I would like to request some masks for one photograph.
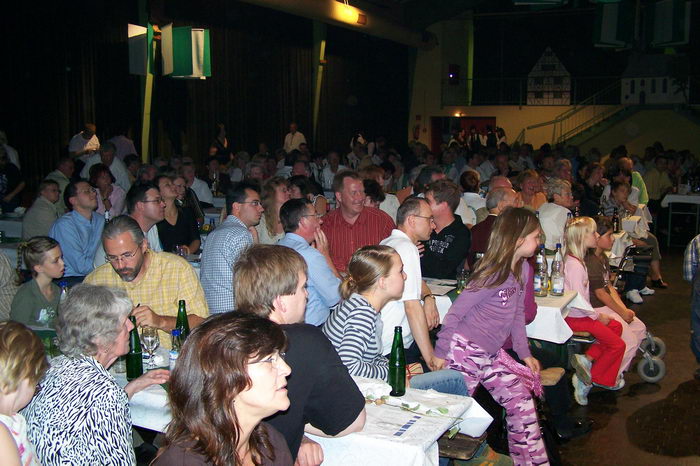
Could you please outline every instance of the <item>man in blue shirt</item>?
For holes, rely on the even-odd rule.
[[[304,259],[308,268],[308,300],[306,309],[305,322],[319,327],[327,320],[331,307],[338,303],[340,299],[339,290],[340,279],[330,257],[327,238],[320,228],[322,221],[317,214],[313,204],[307,199],[293,199],[286,202],[280,209],[280,220],[286,234],[277,244],[296,250]]]
[[[49,231],[49,236],[58,241],[61,247],[65,264],[65,270],[64,277],[69,278],[68,282],[75,283],[81,282],[83,278],[93,270],[93,258],[100,243],[101,235],[104,225],[104,216],[95,212],[97,205],[96,190],[86,181],[70,182],[64,192],[64,200],[69,212],[58,218]]]

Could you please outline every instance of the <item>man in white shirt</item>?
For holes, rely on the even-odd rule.
[[[107,141],[115,144],[116,150],[115,155],[119,160],[123,160],[126,155],[133,154],[139,155],[138,154],[135,147],[133,141],[126,135],[128,131],[122,130],[115,136]]]
[[[295,122],[291,122],[289,126],[289,133],[285,136],[283,146],[285,152],[289,153],[293,150],[298,150],[300,145],[307,142],[304,135],[301,132],[297,131],[297,125]]]
[[[196,177],[195,169],[194,165],[188,163],[182,165],[182,174],[187,183],[187,187],[193,190],[203,207],[213,207],[213,195],[209,187],[206,182]]]
[[[431,370],[440,370],[444,365],[444,361],[434,355],[428,332],[440,323],[435,300],[426,284],[422,279],[419,251],[416,245],[417,241],[428,241],[435,226],[429,202],[421,198],[408,198],[400,207],[397,214],[397,229],[394,229],[389,237],[379,244],[393,247],[402,259],[406,278],[403,296],[398,300],[387,303],[381,310],[382,331],[381,336],[382,352],[387,355],[391,349],[395,326],[403,327],[403,336],[404,346],[407,350],[407,362],[415,362],[418,358],[410,355],[416,351],[410,348],[414,341],[423,358]]]
[[[115,179],[115,183],[126,192],[130,189],[131,183],[128,171],[123,161],[115,157],[116,149],[113,143],[107,141],[99,148],[99,153],[91,156],[85,161],[85,165],[80,174],[83,179],[89,179],[90,168],[96,164],[101,163],[107,166]]]
[[[325,192],[332,192],[332,184],[335,176],[339,171],[347,170],[346,166],[340,164],[340,157],[338,153],[334,151],[332,151],[327,154],[326,161],[327,162],[321,173],[321,183]]]
[[[72,137],[69,143],[68,150],[70,155],[83,161],[87,161],[87,158],[99,150],[100,146],[100,142],[96,135],[96,126],[92,123],[85,123],[84,130]]]
[[[570,182],[559,178],[550,178],[545,186],[548,202],[544,204],[538,209],[540,222],[545,238],[545,248],[549,250],[555,250],[557,243],[562,243],[567,220],[570,213],[570,209],[573,205],[573,199]]]

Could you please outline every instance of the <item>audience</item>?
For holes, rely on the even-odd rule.
[[[56,166],[56,169],[48,174],[45,179],[47,180],[54,181],[59,185],[59,199],[56,204],[59,214],[63,214],[67,209],[63,195],[67,186],[71,181],[75,170],[75,163],[71,157],[66,156],[60,158]]]
[[[545,247],[549,250],[556,250],[556,244],[563,244],[563,238],[564,232],[568,218],[572,215],[570,209],[573,205],[573,198],[570,181],[558,178],[550,178],[546,184],[546,189],[548,202],[542,205],[538,210],[539,218],[545,239]]]
[[[13,212],[20,204],[21,198],[19,194],[25,187],[26,185],[17,166],[10,162],[7,152],[4,146],[0,145],[0,207],[3,212]]]
[[[672,191],[673,185],[669,177],[668,170],[668,158],[664,155],[659,155],[655,158],[653,168],[647,171],[643,178],[647,191],[649,199],[648,206],[652,213],[658,213],[661,207],[661,201],[665,195]]]
[[[75,159],[79,159],[84,163],[88,157],[97,152],[100,148],[100,142],[96,134],[96,126],[92,123],[85,123],[83,130],[71,138],[68,147],[68,153]]]
[[[397,228],[392,230],[391,234],[379,244],[389,246],[396,250],[401,259],[407,279],[400,299],[388,302],[381,310],[382,329],[381,338],[381,346],[383,353],[388,355],[391,350],[395,327],[401,326],[407,363],[419,362],[420,355],[431,370],[437,370],[443,368],[444,360],[435,357],[428,332],[439,325],[439,318],[435,298],[422,278],[419,250],[416,245],[419,241],[427,241],[435,227],[435,223],[429,202],[422,198],[410,198],[402,203],[397,214]]]
[[[460,182],[463,192],[463,198],[468,208],[465,218],[462,219],[464,223],[470,227],[470,228],[477,224],[477,216],[476,214],[479,209],[485,207],[485,200],[480,193],[480,176],[478,172],[474,170],[465,170],[460,177]]]
[[[303,257],[309,272],[307,283],[308,298],[306,307],[305,322],[317,326],[322,325],[327,319],[331,308],[337,304],[340,299],[339,291],[340,279],[331,259],[328,247],[328,241],[321,227],[323,222],[308,199],[294,199],[284,203],[280,211],[280,220],[284,228],[285,235],[277,244],[293,249]]]
[[[115,157],[116,148],[112,142],[106,142],[99,148],[99,153],[91,156],[85,161],[85,165],[79,175],[85,179],[90,179],[90,170],[92,166],[101,163],[108,168],[115,179],[115,183],[126,192],[130,189],[131,185],[129,177],[129,173],[123,161]]]
[[[177,464],[229,464],[292,465],[292,459],[286,440],[274,427],[262,420],[279,411],[286,411],[290,406],[290,398],[285,387],[291,371],[284,358],[288,340],[281,327],[269,320],[257,316],[239,313],[225,313],[208,320],[192,332],[180,353],[169,383],[168,395],[172,418],[165,433],[164,446],[152,464],[166,466]]]
[[[0,448],[3,464],[9,465],[38,466],[42,464],[37,456],[34,446],[28,436],[27,422],[24,416],[18,412],[26,406],[35,394],[36,386],[43,377],[49,366],[45,354],[44,346],[38,336],[21,323],[10,321],[0,323],[0,380]]]
[[[279,212],[282,205],[290,199],[287,180],[281,177],[273,176],[264,183],[261,199],[264,212],[259,223],[256,227],[260,244],[276,244],[284,235],[284,230],[280,221]]]
[[[182,208],[176,203],[177,193],[173,184],[173,178],[166,175],[160,175],[155,179],[155,183],[165,204],[164,214],[164,218],[156,224],[160,241],[163,251],[170,252],[175,252],[177,247],[181,247],[186,254],[194,254],[199,250],[201,242],[197,221],[193,215],[191,210]]]
[[[470,268],[474,267],[476,254],[483,254],[487,251],[492,230],[495,221],[499,214],[509,207],[521,207],[521,201],[515,191],[511,188],[498,188],[491,190],[487,193],[485,207],[488,211],[488,215],[484,220],[472,227],[471,232],[471,240],[469,252],[467,259]]]
[[[34,397],[22,413],[27,421],[29,439],[34,444],[40,463],[46,466],[70,464],[74,465],[93,464],[136,464],[133,445],[131,417],[128,399],[138,392],[152,385],[167,383],[169,372],[161,369],[150,371],[128,383],[124,388],[120,387],[108,370],[117,358],[129,351],[129,332],[134,328],[128,317],[132,310],[132,303],[124,291],[80,283],[72,289],[61,309],[56,326],[59,345],[62,355],[53,360]]]
[[[91,185],[97,189],[97,197],[98,205],[97,212],[104,215],[108,212],[110,218],[120,215],[124,212],[124,208],[126,193],[119,185],[115,184],[116,179],[107,166],[101,163],[90,166],[89,175],[89,181]]]
[[[194,216],[198,223],[203,223],[205,218],[204,212],[195,193],[191,189],[187,187],[187,183],[185,179],[182,175],[175,175],[172,182],[177,195],[177,202],[179,206],[190,211],[190,213]]]
[[[441,180],[429,184],[425,193],[425,197],[431,208],[435,226],[428,241],[424,243],[424,250],[420,262],[422,273],[425,277],[455,279],[460,270],[464,269],[465,261],[471,245],[471,232],[454,212],[459,203],[460,195],[460,188],[454,183],[447,180]]]
[[[193,328],[200,324],[209,314],[203,290],[193,269],[186,260],[176,255],[164,252],[155,252],[150,247],[138,222],[130,216],[122,215],[110,221],[105,227],[101,237],[107,263],[100,266],[85,278],[85,283],[108,286],[112,288],[124,290],[133,303],[137,303],[130,314],[136,317],[136,322],[139,327],[149,326],[158,329],[162,347],[171,348],[170,332],[175,326],[179,300],[184,300],[187,307],[189,327]]]
[[[526,207],[536,211],[547,201],[545,194],[541,191],[541,181],[538,173],[533,169],[526,169],[519,174],[517,178],[517,183],[520,190],[520,197],[524,207]]]
[[[228,192],[226,196],[226,211],[228,215],[225,220],[212,232],[208,234],[202,253],[201,262],[200,278],[211,314],[233,311],[235,307],[235,297],[233,285],[233,268],[242,252],[254,243],[258,241],[255,226],[259,224],[263,210],[257,185],[241,182]]]
[[[376,208],[364,206],[365,196],[362,180],[356,172],[344,171],[335,176],[333,183],[333,189],[338,207],[324,216],[322,228],[328,239],[330,252],[335,267],[340,273],[345,271],[350,258],[354,251],[363,246],[377,244],[391,233],[394,226],[393,220],[384,212]]]
[[[190,163],[184,163],[180,171],[186,182],[186,186],[192,190],[196,196],[202,209],[214,206],[213,205],[213,196],[211,191],[206,182],[196,177],[196,170],[194,165]]]
[[[32,327],[48,327],[53,328],[59,311],[60,289],[53,281],[62,277],[64,272],[64,263],[60,243],[49,237],[39,235],[20,245],[17,253],[31,273],[32,279],[19,287],[12,301],[10,319]]]
[[[0,322],[10,318],[11,308],[12,302],[17,290],[18,274],[8,258],[4,253],[0,253]]]
[[[317,443],[304,436],[304,432],[327,437],[338,437],[362,430],[366,418],[364,398],[331,344],[319,328],[303,323],[307,296],[305,285],[308,277],[306,265],[302,257],[290,248],[274,245],[255,245],[242,254],[235,266],[234,277],[238,312],[255,314],[281,325],[288,339],[288,344],[285,358],[293,373],[303,374],[303,377],[290,377],[287,386],[290,403],[289,409],[268,419],[269,423],[285,437],[293,458],[300,464],[318,465],[322,459],[322,453]]]
[[[60,215],[57,205],[60,198],[60,191],[58,183],[52,180],[46,179],[39,184],[38,191],[39,194],[31,207],[27,210],[22,219],[22,239],[26,240],[35,236],[47,236],[50,228]]]
[[[289,126],[289,133],[286,134],[284,138],[283,145],[285,152],[289,153],[294,150],[298,150],[300,145],[307,142],[306,141],[305,135],[298,131],[297,123],[291,122]]]
[[[70,283],[78,283],[93,270],[93,260],[100,244],[100,237],[105,224],[103,216],[95,212],[97,205],[96,190],[85,181],[79,181],[68,184],[64,193],[64,201],[70,211],[56,220],[49,230],[49,236],[56,240],[61,245],[65,267],[65,276]]]

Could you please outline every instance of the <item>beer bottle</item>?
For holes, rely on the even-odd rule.
[[[406,378],[406,365],[401,326],[396,326],[389,360],[389,367],[388,382],[392,389],[390,393],[391,396],[404,396],[406,388],[405,386]]]
[[[142,375],[143,371],[142,350],[135,318],[136,317],[130,316],[130,319],[134,327],[130,333],[130,349],[126,356],[126,377],[128,381],[130,381]]]
[[[179,329],[181,333],[181,337],[183,341],[187,338],[190,332],[189,324],[187,319],[186,306],[185,300],[179,300],[178,309],[175,328]]]

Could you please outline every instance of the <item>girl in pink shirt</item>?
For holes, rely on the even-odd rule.
[[[596,338],[596,343],[590,346],[584,355],[576,354],[572,356],[571,363],[576,372],[572,379],[575,400],[581,405],[588,405],[587,396],[592,384],[615,390],[624,387],[624,379],[617,379],[625,348],[625,343],[620,337],[622,330],[620,323],[603,313],[599,313],[595,310],[571,308],[565,320],[574,332],[588,332]],[[589,284],[587,269],[584,261],[588,248],[595,248],[598,237],[595,221],[589,217],[578,217],[569,222],[564,233],[566,252],[566,257],[564,262],[565,290],[577,291],[580,297],[590,303]]]
[[[462,372],[470,395],[480,383],[506,411],[509,451],[515,465],[549,465],[532,395],[524,380],[539,379],[540,363],[530,355],[526,336],[524,306],[525,288],[534,286],[531,271],[524,262],[526,257],[531,257],[537,248],[541,232],[538,220],[533,212],[523,208],[509,208],[500,214],[494,224],[486,254],[477,263],[468,285],[453,304],[445,318],[438,336],[435,352],[438,357],[445,358],[446,367]],[[509,336],[516,352],[527,368],[514,361],[502,348]]]

